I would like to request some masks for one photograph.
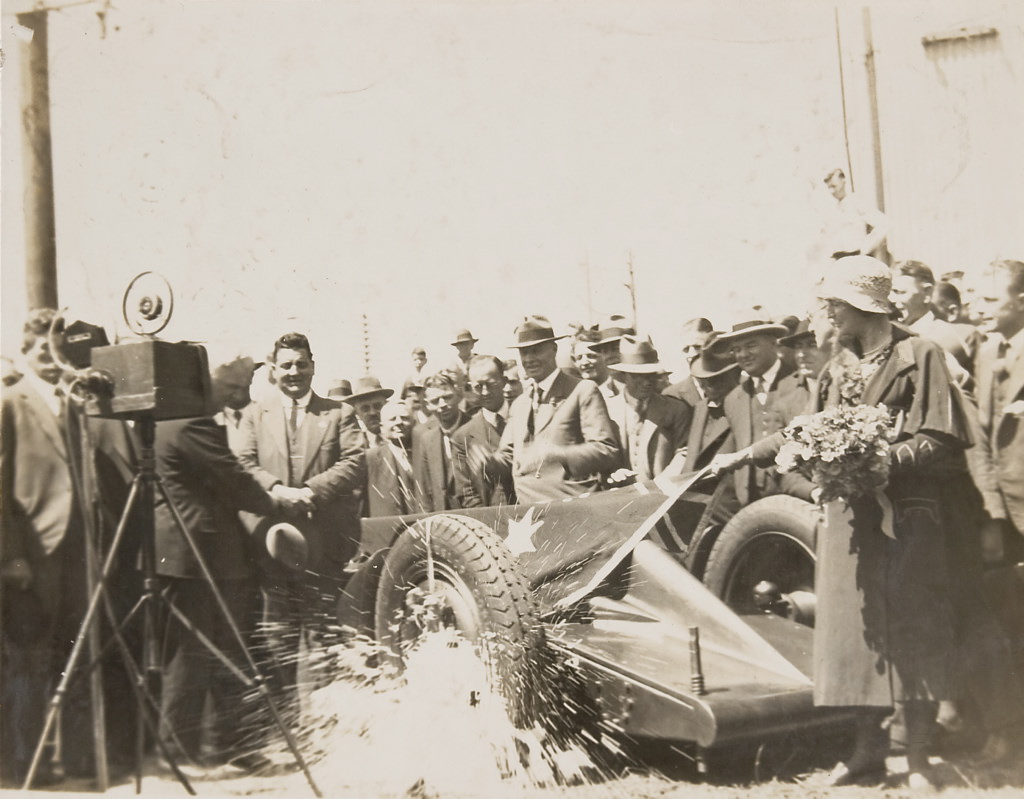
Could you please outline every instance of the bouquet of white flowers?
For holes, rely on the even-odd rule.
[[[835,406],[811,415],[796,417],[783,432],[785,442],[776,457],[776,463],[782,473],[797,471],[811,480],[820,491],[818,502],[822,505],[834,499],[848,500],[853,497],[873,494],[887,485],[889,474],[889,449],[893,431],[888,410],[884,405]]]

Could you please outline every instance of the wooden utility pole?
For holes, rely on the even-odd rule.
[[[30,309],[44,307],[58,308],[55,231],[54,192],[49,104],[48,45],[47,11],[35,11],[17,15],[18,23],[31,35],[26,35],[19,46],[23,66],[21,88],[22,154],[24,181],[25,256],[27,306]]]
[[[371,348],[369,323],[367,314],[363,313],[361,318],[363,346],[363,374],[370,374],[371,370]]]
[[[635,276],[632,256],[632,252],[629,250],[627,263],[629,280],[627,284],[630,294],[633,329],[639,331],[640,328],[638,320]]]
[[[879,210],[885,211],[885,197],[883,181],[883,170],[876,67],[870,11],[868,7],[862,9],[866,49],[865,58],[868,86],[868,95],[870,106],[872,138],[874,158],[876,204]]]

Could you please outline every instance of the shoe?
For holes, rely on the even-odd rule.
[[[887,772],[884,760],[880,761],[868,762],[859,764],[855,763],[848,764],[840,762],[826,777],[826,786],[831,787],[838,787],[850,785],[863,785],[878,784],[884,780]]]
[[[907,787],[916,792],[935,792],[937,787],[930,768],[922,768],[909,771],[907,777]]]

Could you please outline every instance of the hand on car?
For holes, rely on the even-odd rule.
[[[712,475],[718,476],[732,472],[745,465],[749,462],[750,452],[749,448],[733,453],[723,453],[716,455],[709,465],[709,469]]]

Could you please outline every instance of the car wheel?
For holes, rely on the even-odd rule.
[[[531,716],[531,688],[536,653],[543,639],[533,600],[508,548],[491,529],[479,521],[451,514],[422,518],[403,532],[392,547],[384,563],[375,601],[375,628],[378,641],[399,660],[426,633],[443,628],[454,629],[477,648],[487,666],[493,686],[504,699],[513,723],[525,724]]]
[[[708,589],[738,612],[774,611],[813,626],[814,618],[815,545],[818,513],[814,505],[798,498],[786,495],[774,495],[757,501],[740,510],[723,528],[710,552],[703,580]]]

